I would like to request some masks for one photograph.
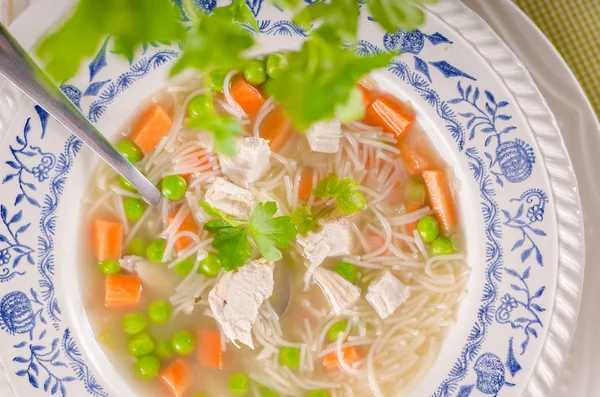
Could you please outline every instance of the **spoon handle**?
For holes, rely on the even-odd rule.
[[[30,98],[41,106],[63,126],[82,141],[117,172],[130,182],[151,205],[158,206],[161,199],[161,195],[158,189],[136,168],[116,150],[81,112],[62,92],[37,65],[1,23],[0,25],[0,73],[13,83]]]

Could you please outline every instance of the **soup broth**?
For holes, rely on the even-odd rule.
[[[455,320],[459,301],[464,294],[468,275],[457,212],[452,197],[454,183],[449,169],[418,122],[410,104],[384,94],[368,78],[361,83],[367,113],[362,121],[321,123],[304,134],[294,130],[277,105],[233,72],[226,79],[224,93],[206,91],[199,77],[172,84],[141,105],[141,111],[122,133],[126,143],[118,146],[152,182],[174,197],[182,188],[185,195],[164,200],[159,208],[146,207],[136,191],[106,166],[100,166],[89,194],[86,218],[93,235],[83,266],[85,303],[96,337],[111,361],[143,396],[387,396],[408,394],[433,364],[447,331]],[[253,210],[258,203],[275,202],[278,216],[287,216],[302,208],[317,219],[312,231],[297,234],[279,262],[265,264],[251,238],[252,257],[241,268],[229,272],[219,267],[214,233],[203,229],[215,216],[207,212],[204,201],[240,220],[248,217],[230,212]],[[192,104],[199,97],[211,97],[218,111],[240,119],[245,131],[238,140],[238,156],[229,159],[214,153],[210,133],[190,128],[185,120],[194,116]],[[314,188],[333,174],[339,182],[351,177],[365,201],[364,209],[350,216],[340,212],[335,198],[317,196]],[[227,316],[233,305],[248,311],[238,315],[251,322],[245,336],[231,340],[232,332],[238,332]],[[229,208],[214,193],[219,185],[247,195],[232,199]],[[238,97],[241,88],[252,91],[254,102]],[[245,282],[243,276],[255,284],[244,290],[231,290]],[[240,147],[255,155],[244,162]],[[292,297],[286,306],[288,283]],[[252,318],[253,301],[259,313]],[[179,176],[166,184],[164,177]],[[226,300],[229,295],[244,303]],[[252,152],[258,146],[264,152]],[[266,272],[266,281],[258,276]]]

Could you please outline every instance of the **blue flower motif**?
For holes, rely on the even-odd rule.
[[[544,210],[543,206],[537,205],[533,205],[535,206],[530,207],[527,212],[527,215],[531,222],[538,222],[543,220]]]
[[[501,299],[501,310],[503,310],[509,313],[514,309],[518,307],[518,304],[516,299],[509,294],[505,294]]]
[[[8,249],[4,249],[0,251],[0,264],[8,264],[11,258],[11,254],[9,253]]]
[[[49,169],[48,165],[42,162],[36,166],[35,165],[32,169],[33,176],[37,178],[39,182],[43,182],[45,180],[49,177],[48,173]]]
[[[410,32],[402,30],[398,30],[396,33],[387,33],[384,37],[384,46],[389,51],[397,53],[406,53],[419,54],[423,48],[425,43],[424,40],[424,34],[418,29]]]

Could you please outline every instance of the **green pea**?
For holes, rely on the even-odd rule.
[[[191,257],[188,257],[177,264],[174,269],[177,275],[184,277],[190,274],[193,269],[195,262],[195,258]]]
[[[181,176],[177,175],[171,175],[163,178],[161,182],[161,191],[163,195],[170,200],[176,201],[180,199],[184,196],[187,189],[187,183],[185,179]]]
[[[279,354],[279,360],[281,364],[286,366],[292,369],[297,369],[299,365],[300,361],[300,349],[293,347],[287,347],[287,346],[280,349]]]
[[[139,199],[135,198],[125,198],[123,201],[124,211],[126,216],[128,220],[136,221],[140,219],[146,210],[147,204],[143,201]]]
[[[219,273],[222,268],[218,256],[213,253],[209,253],[206,258],[200,261],[199,271],[203,274],[208,277],[216,277]]]
[[[208,114],[212,113],[214,110],[214,105],[211,97],[206,95],[198,95],[191,99],[187,106],[188,113],[190,117],[197,118],[201,118]]]
[[[226,77],[229,72],[229,71],[221,69],[222,70],[216,70],[210,73],[211,80],[210,83],[210,87],[212,91],[222,93],[224,90],[224,82]]]
[[[121,187],[129,191],[133,192],[137,192],[137,190],[128,180],[121,176],[119,176],[119,179]]]
[[[406,184],[405,189],[405,200],[419,203],[424,204],[426,199],[426,188],[424,182],[416,179],[412,179]]]
[[[419,235],[423,241],[428,242],[432,242],[438,237],[439,233],[439,225],[437,220],[434,216],[428,215],[420,219],[417,225],[417,228]]]
[[[358,273],[357,267],[353,264],[346,262],[340,262],[335,265],[334,270],[345,279],[351,283],[355,283],[357,279]]]
[[[136,372],[141,379],[146,380],[151,380],[155,378],[159,374],[160,370],[160,361],[158,357],[151,355],[140,357],[136,363]]]
[[[285,54],[277,52],[271,54],[267,57],[266,66],[266,70],[269,77],[273,78],[277,78],[288,66],[288,58]]]
[[[115,275],[120,273],[121,271],[121,267],[118,261],[112,259],[108,259],[99,263],[99,268],[101,272],[105,275]]]
[[[135,237],[131,242],[129,246],[129,251],[131,255],[139,256],[141,257],[145,256],[148,243],[143,239],[139,237]]]
[[[122,327],[125,332],[129,335],[136,335],[146,330],[147,325],[147,321],[144,315],[140,313],[131,313],[124,316],[122,320]]]
[[[435,240],[431,242],[431,249],[432,255],[436,256],[441,255],[449,255],[455,252],[452,242],[449,238],[442,236],[438,236]]]
[[[236,395],[243,395],[247,393],[249,388],[249,379],[246,374],[239,372],[241,373],[236,373],[230,376],[228,381],[228,385],[231,392]]]
[[[128,160],[132,163],[139,161],[142,157],[142,153],[138,146],[132,141],[126,138],[117,144],[117,150]]]
[[[172,309],[171,305],[168,301],[158,300],[151,303],[148,310],[148,316],[151,322],[158,324],[163,324],[167,322],[170,317]]]
[[[166,246],[166,241],[162,239],[157,239],[149,243],[146,249],[146,257],[152,262],[157,263],[161,263],[165,252]]]
[[[335,322],[329,329],[327,333],[328,338],[332,341],[336,341],[338,339],[339,335],[344,333],[346,330],[348,322],[344,320],[340,320],[340,321]]]
[[[159,358],[166,359],[171,358],[175,353],[172,347],[171,341],[165,340],[156,343],[155,350],[154,354],[155,353]]]
[[[135,357],[142,357],[151,354],[154,350],[155,344],[150,334],[146,332],[143,332],[133,336],[130,340],[127,347],[130,354]]]
[[[185,331],[180,331],[173,336],[172,340],[172,344],[173,350],[177,353],[181,355],[189,355],[194,351],[195,347],[195,338],[193,334],[189,332]]]
[[[326,391],[322,390],[313,390],[304,395],[306,396],[304,397],[330,397],[330,393]]]
[[[243,71],[243,75],[245,80],[249,83],[253,85],[259,85],[265,82],[267,78],[266,70],[264,61],[259,60],[251,60],[244,65]]]

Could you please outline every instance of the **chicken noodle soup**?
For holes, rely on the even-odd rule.
[[[200,77],[170,85],[143,106],[118,145],[119,150],[158,186],[165,197],[159,209],[148,207],[128,182],[101,165],[91,192],[87,217],[92,236],[87,271],[86,304],[97,338],[111,360],[144,396],[378,396],[405,395],[420,381],[436,357],[448,328],[453,324],[468,277],[464,251],[455,245],[460,239],[460,223],[452,194],[451,174],[416,119],[410,105],[384,94],[367,78],[360,86],[366,116],[360,121],[344,123],[338,120],[317,123],[304,133],[296,132],[279,107],[262,92],[259,80],[233,72],[227,75],[223,86],[203,87]],[[232,157],[215,153],[215,138],[200,126],[206,105],[240,120],[244,127]]]

